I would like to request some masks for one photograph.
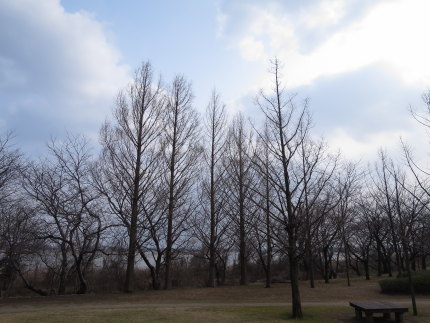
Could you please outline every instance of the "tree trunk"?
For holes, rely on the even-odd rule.
[[[246,260],[246,252],[245,233],[244,212],[243,207],[244,209],[243,202],[241,203],[240,228],[240,256],[239,254],[240,262],[240,285],[244,285],[247,283],[246,270],[247,261]]]
[[[392,273],[391,260],[389,260],[387,261],[387,265],[388,273],[389,277],[392,277]]]
[[[347,282],[347,286],[349,287],[351,286],[350,279],[350,257],[349,253],[348,246],[345,242],[345,262],[346,270]]]
[[[124,286],[124,292],[130,293],[134,291],[134,270],[135,260],[137,231],[137,198],[135,203],[133,201],[133,209],[131,219],[129,237],[129,245],[127,259],[127,265],[125,281]]]
[[[64,295],[66,289],[65,282],[67,270],[67,255],[66,246],[65,242],[61,242],[61,252],[62,258],[61,267],[59,275],[58,295]]]
[[[308,265],[310,285],[310,288],[315,288],[314,268],[313,263],[313,259],[312,252],[310,252],[309,255],[309,261]]]
[[[141,113],[139,118],[138,135],[138,139],[136,147],[136,162],[134,171],[133,186],[133,192],[131,208],[131,216],[129,230],[129,245],[127,259],[127,265],[124,289],[125,292],[130,293],[134,291],[134,275],[135,257],[137,246],[137,227],[138,209],[139,197],[140,175],[142,152],[142,137],[143,113]]]
[[[211,160],[210,179],[210,234],[209,257],[209,275],[207,285],[209,287],[215,287],[214,281],[215,263],[216,252],[215,247],[215,225],[216,227],[215,218],[215,199],[214,176],[214,166],[215,168],[214,161],[214,136],[212,136]]]
[[[266,225],[267,245],[267,249],[266,270],[266,288],[270,288],[271,286],[271,272],[272,252],[272,244],[271,239],[270,220],[269,203],[269,199],[267,196],[266,201]]]
[[[26,288],[36,293],[41,296],[48,296],[48,293],[38,288],[36,288],[29,282],[26,279],[19,268],[17,264],[13,261],[11,263],[18,274],[21,278],[24,284],[25,288]]]
[[[364,258],[366,259],[363,261],[365,273],[365,276],[366,280],[370,280],[369,264],[369,262],[368,258]]]
[[[416,316],[418,315],[417,307],[416,302],[415,295],[415,291],[413,283],[411,269],[409,257],[407,249],[406,243],[402,243],[404,244],[404,248],[406,267],[406,271],[407,269],[409,287],[411,299],[413,310],[413,315]]]
[[[328,249],[326,246],[323,250],[324,264],[324,280],[327,285],[329,282],[329,264],[328,253]]]
[[[377,241],[377,275],[379,278],[382,274],[382,264],[383,262],[382,257],[383,259],[382,254],[379,241],[378,243]]]
[[[166,254],[165,265],[165,284],[164,289],[171,289],[171,280],[170,275],[172,254],[173,234],[173,216],[175,200],[174,192],[175,186],[176,155],[177,135],[178,111],[178,102],[175,102],[174,120],[173,129],[172,145],[172,149],[169,168],[170,175],[169,184],[169,199],[168,212],[167,219],[168,217],[167,238]]]
[[[298,319],[296,318],[301,318],[303,317],[301,305],[301,301],[299,288],[298,269],[299,265],[297,260],[295,256],[295,252],[290,250],[289,254],[290,272],[291,285],[292,297],[292,317]]]

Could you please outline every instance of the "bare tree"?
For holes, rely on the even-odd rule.
[[[299,268],[299,253],[297,247],[297,231],[299,224],[298,217],[299,205],[297,195],[301,194],[300,189],[303,182],[302,171],[296,168],[301,164],[300,150],[309,130],[310,121],[306,105],[300,108],[295,104],[293,96],[287,97],[279,79],[280,64],[277,59],[272,62],[272,71],[274,78],[272,93],[267,96],[262,90],[256,102],[266,116],[269,129],[270,138],[266,139],[266,143],[274,157],[271,169],[271,181],[277,192],[276,201],[271,202],[276,211],[276,219],[286,232],[288,241],[287,246],[292,292],[292,318],[303,318],[302,313],[298,274]]]
[[[81,136],[70,136],[62,143],[52,142],[49,146],[52,158],[39,165],[33,164],[25,174],[24,187],[28,195],[33,201],[36,210],[44,228],[37,237],[41,239],[49,239],[61,249],[62,258],[59,287],[58,292],[62,295],[65,291],[65,282],[68,258],[71,257],[73,265],[70,269],[77,274],[80,283],[77,293],[86,293],[88,288],[86,272],[93,262],[99,249],[102,234],[105,229],[101,209],[99,204],[98,195],[93,188],[91,173],[91,156],[87,141]]]
[[[373,243],[372,221],[374,209],[370,205],[366,203],[366,199],[363,198],[358,204],[355,217],[350,226],[353,233],[348,240],[348,255],[352,255],[356,259],[356,263],[362,263],[364,268],[366,280],[370,280],[370,254]]]
[[[197,238],[202,244],[204,249],[207,250],[207,256],[209,264],[207,286],[210,287],[215,287],[215,276],[217,261],[218,246],[226,232],[228,221],[225,221],[225,205],[224,201],[225,197],[224,174],[225,172],[222,166],[222,159],[224,155],[225,145],[226,117],[225,106],[221,101],[220,94],[213,90],[206,111],[204,122],[204,141],[208,143],[204,150],[204,155],[205,167],[203,170],[200,181],[200,206],[201,212],[197,213],[194,222],[194,231]]]
[[[7,293],[15,278],[16,274],[22,277],[24,282],[23,268],[27,255],[34,253],[33,236],[36,226],[34,222],[31,218],[31,209],[24,204],[20,188],[21,173],[23,169],[23,162],[21,152],[13,147],[11,132],[0,137],[0,252],[3,256],[0,260],[0,295],[5,289]],[[29,282],[26,287],[32,290],[32,286]],[[41,294],[45,293],[39,290],[33,290]]]
[[[333,177],[338,165],[338,155],[332,155],[328,153],[326,144],[322,141],[315,141],[308,137],[306,137],[301,146],[300,157],[301,155],[302,189],[297,201],[299,207],[298,209],[303,229],[299,233],[299,242],[305,247],[302,253],[305,259],[305,263],[308,268],[311,289],[315,287],[313,270],[314,264],[314,251],[320,246],[318,240],[318,233],[321,227],[333,212],[333,209],[338,205],[339,200],[334,192]]]
[[[141,206],[142,213],[138,221],[138,227],[137,248],[141,257],[150,271],[151,275],[153,289],[158,290],[161,285],[161,270],[164,265],[164,257],[166,250],[165,240],[167,225],[167,218],[165,214],[166,197],[164,183],[159,179],[163,176],[160,157],[160,165],[153,169],[152,176],[154,180],[151,184],[151,188],[148,189],[142,197]]]
[[[417,310],[414,287],[412,280],[411,269],[411,245],[414,240],[412,236],[416,234],[415,230],[417,221],[421,221],[421,215],[424,210],[428,213],[428,203],[426,198],[423,198],[426,194],[420,182],[416,182],[412,184],[408,183],[406,173],[397,166],[395,166],[394,162],[381,151],[380,153],[381,165],[378,169],[379,181],[374,182],[378,190],[383,192],[385,199],[385,205],[380,202],[389,220],[392,241],[394,246],[399,274],[399,276],[404,269],[408,277],[411,298],[414,316],[418,314]]]
[[[416,302],[414,285],[412,280],[411,265],[411,258],[409,245],[413,241],[412,236],[416,233],[414,232],[415,222],[420,219],[420,214],[423,209],[428,207],[423,203],[421,198],[415,199],[415,197],[418,197],[417,190],[418,184],[415,184],[415,187],[408,187],[406,180],[406,174],[393,166],[392,162],[389,170],[393,177],[394,181],[394,203],[399,223],[399,228],[400,242],[403,250],[406,267],[408,278],[410,293],[414,316],[418,315]]]
[[[256,191],[255,197],[252,199],[259,210],[253,220],[252,225],[254,233],[252,242],[256,250],[266,276],[266,281],[265,288],[271,288],[272,272],[271,268],[273,255],[273,245],[272,228],[274,224],[271,217],[271,201],[273,198],[273,188],[270,181],[270,176],[271,154],[264,140],[257,138],[256,148],[252,160],[256,175],[255,176],[256,185],[252,188]],[[265,130],[263,134],[265,139],[269,138],[267,124],[265,124]]]
[[[394,203],[395,191],[393,183],[394,179],[390,173],[388,167],[389,161],[385,153],[381,150],[379,151],[380,165],[375,165],[376,176],[371,177],[376,190],[379,194],[372,195],[377,199],[378,204],[384,211],[388,218],[391,232],[391,237],[396,258],[396,263],[399,277],[403,271],[401,258],[401,251],[399,247],[398,234],[397,230],[398,224],[396,220],[396,216]]]
[[[160,157],[158,138],[160,138],[162,125],[161,114],[164,104],[162,95],[161,82],[153,84],[153,74],[151,64],[146,62],[136,71],[134,80],[125,91],[119,93],[114,114],[115,124],[105,123],[100,132],[101,142],[103,149],[98,168],[97,187],[104,196],[110,207],[112,214],[116,215],[127,230],[129,240],[126,275],[124,285],[124,290],[131,293],[134,289],[134,276],[135,256],[137,247],[138,219],[142,212],[141,205],[142,198],[149,190],[156,174],[154,170]]]
[[[15,201],[12,203],[8,203],[5,209],[3,206],[0,210],[0,215],[2,222],[0,229],[0,238],[2,250],[5,256],[2,260],[2,266],[1,270],[4,281],[0,289],[6,289],[6,293],[9,294],[9,290],[17,274],[20,278],[26,288],[42,296],[46,296],[49,294],[44,290],[35,286],[29,277],[28,273],[34,270],[36,257],[43,247],[43,241],[37,238],[40,227],[40,223],[36,219],[33,209],[23,204],[19,201]]]
[[[425,198],[417,198],[424,203],[430,198],[429,182],[430,178],[430,170],[417,161],[417,159],[413,156],[413,152],[406,142],[402,141],[402,146],[405,160],[413,178],[424,194]],[[422,94],[422,99],[425,105],[424,112],[417,111],[410,107],[410,111],[415,120],[424,127],[428,134],[430,127],[430,89]],[[420,251],[422,259],[422,267],[426,268],[426,258],[430,253],[430,244],[428,243],[429,239],[423,239],[421,243]],[[421,223],[424,225],[430,221],[428,216],[422,219]],[[425,234],[429,233],[428,225],[426,229],[420,231]]]
[[[265,94],[262,90],[257,98],[257,104],[265,115],[268,126],[268,138],[259,132],[259,136],[267,146],[271,156],[269,179],[276,193],[271,202],[271,216],[277,227],[284,231],[274,234],[279,243],[284,246],[288,259],[292,291],[292,317],[301,319],[302,313],[299,286],[299,264],[307,252],[306,248],[302,248],[298,246],[308,244],[313,240],[309,237],[314,235],[321,219],[317,214],[326,214],[336,205],[327,190],[328,186],[337,166],[337,157],[330,155],[324,142],[313,140],[310,135],[311,120],[308,110],[308,99],[297,105],[295,95],[288,95],[280,80],[280,63],[276,58],[272,63],[272,73],[274,77],[273,87],[270,94]]]
[[[197,115],[192,106],[192,96],[191,84],[186,81],[184,77],[176,76],[167,92],[167,101],[164,115],[164,122],[162,144],[162,151],[164,158],[165,171],[166,195],[168,196],[167,207],[167,223],[165,265],[165,289],[171,288],[171,265],[174,258],[173,250],[174,244],[180,242],[179,239],[187,229],[186,225],[196,207],[192,192],[195,182],[197,174],[196,170],[198,165],[197,161],[200,157],[201,149],[198,142],[199,134],[199,120]]]
[[[0,206],[2,206],[2,203],[7,203],[13,196],[15,186],[20,175],[20,171],[22,170],[22,156],[18,149],[15,149],[11,143],[12,135],[11,133],[7,133],[7,134],[0,138]]]
[[[249,224],[252,213],[252,203],[251,195],[254,193],[251,187],[254,183],[251,158],[252,156],[252,135],[245,123],[244,117],[239,113],[233,120],[229,130],[226,145],[226,150],[225,169],[228,176],[227,181],[227,187],[229,191],[229,198],[225,201],[229,203],[229,214],[231,218],[236,225],[233,229],[235,231],[233,235],[238,237],[237,245],[239,250],[240,284],[244,286],[247,282],[247,269],[248,255],[249,251],[247,245],[248,235],[250,228]]]
[[[324,216],[321,218],[321,222],[318,224],[316,233],[317,237],[317,241],[316,245],[319,250],[321,263],[320,268],[323,274],[324,279],[325,283],[329,283],[329,279],[332,278],[333,273],[332,262],[335,251],[335,245],[338,240],[339,236],[340,228],[339,222],[336,216],[336,214],[333,210],[329,212],[324,212]]]
[[[354,203],[360,188],[360,182],[361,175],[358,171],[358,165],[350,162],[344,165],[336,180],[337,182],[336,188],[338,199],[338,204],[336,208],[336,212],[340,227],[340,234],[344,250],[346,274],[347,278],[347,285],[350,286],[350,252],[349,248],[350,244],[349,239],[350,224],[354,215]]]

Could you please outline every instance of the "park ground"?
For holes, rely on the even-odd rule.
[[[140,322],[288,322],[291,314],[290,298],[290,287],[288,283],[279,283],[268,289],[261,284],[251,284],[247,286],[229,286],[214,288],[192,288],[156,291],[144,291],[131,294],[98,294],[36,297],[0,298],[0,323],[13,322]],[[354,279],[350,288],[344,279],[338,279],[326,284],[318,281],[315,289],[310,289],[307,282],[302,282],[301,292],[304,317],[303,322],[355,322],[353,309],[348,305],[351,300],[384,300],[408,306],[410,311],[405,316],[405,322],[430,322],[430,295],[417,295],[419,316],[415,317],[411,314],[410,300],[407,295],[389,295],[381,294],[377,280]]]

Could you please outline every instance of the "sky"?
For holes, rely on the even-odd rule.
[[[380,146],[399,154],[401,138],[413,146],[416,155],[425,156],[428,136],[410,115],[409,107],[420,111],[424,105],[420,97],[430,86],[430,44],[428,40],[430,0],[304,0],[300,1],[214,0],[169,0],[149,1],[127,0],[0,0],[0,133],[13,132],[15,144],[24,152],[34,156],[43,155],[50,138],[62,139],[66,133],[83,133],[96,144],[101,123],[111,116],[117,93],[130,82],[134,70],[144,61],[150,61],[157,73],[167,85],[177,74],[184,75],[193,85],[195,108],[203,114],[213,88],[220,93],[230,115],[241,111],[251,118],[260,118],[254,99],[260,89],[271,89],[270,60],[276,57],[282,61],[282,82],[290,93],[297,93],[298,102],[308,97],[313,118],[313,134],[326,140],[333,151],[341,150],[346,158],[365,161],[374,158]]]

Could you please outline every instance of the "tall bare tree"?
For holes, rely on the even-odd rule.
[[[217,255],[217,248],[226,230],[225,209],[224,170],[222,166],[222,159],[224,155],[225,145],[226,117],[225,106],[221,101],[220,94],[213,90],[207,107],[204,122],[204,141],[208,143],[204,150],[204,155],[205,166],[204,171],[201,177],[201,214],[197,214],[194,227],[195,233],[198,239],[208,251],[208,258],[209,262],[207,287],[215,287],[215,274]]]
[[[176,76],[173,81],[167,92],[166,108],[163,115],[164,121],[162,143],[162,151],[164,158],[165,170],[166,178],[165,179],[168,199],[167,204],[167,223],[165,265],[165,289],[171,288],[171,265],[174,258],[173,249],[175,243],[178,243],[180,238],[186,230],[186,225],[196,208],[192,190],[194,186],[197,174],[198,159],[200,158],[201,148],[198,141],[199,137],[199,118],[192,106],[193,93],[192,93],[191,84],[187,82],[183,76]]]
[[[324,191],[330,180],[336,168],[337,160],[328,154],[325,143],[311,140],[310,131],[311,122],[306,99],[301,105],[296,103],[295,95],[288,95],[280,80],[280,63],[276,58],[272,63],[271,72],[274,78],[272,90],[268,95],[262,90],[257,98],[258,105],[266,117],[269,135],[268,139],[259,132],[259,137],[263,139],[269,150],[272,158],[269,180],[277,195],[271,201],[273,219],[284,232],[286,240],[284,244],[288,258],[292,295],[292,318],[299,318],[303,317],[299,287],[299,264],[306,252],[298,247],[306,234],[302,229],[313,226],[305,225],[310,214],[317,211]],[[327,201],[331,201],[330,197]]]
[[[158,139],[160,138],[162,125],[161,115],[164,105],[160,80],[154,84],[152,67],[148,61],[136,70],[133,82],[123,91],[119,93],[114,114],[114,124],[106,122],[101,129],[100,134],[103,149],[98,169],[99,173],[97,183],[98,189],[105,197],[110,207],[112,213],[116,215],[127,230],[129,238],[126,275],[124,285],[124,290],[131,293],[134,289],[134,274],[135,258],[137,247],[137,239],[138,219],[142,211],[142,198],[150,189],[156,173],[154,169],[160,156]]]
[[[310,120],[306,105],[302,107],[296,105],[293,97],[287,95],[281,83],[280,76],[280,63],[276,58],[272,63],[272,73],[274,78],[272,92],[268,95],[261,91],[256,102],[266,116],[269,129],[269,138],[265,140],[273,157],[270,180],[277,193],[276,199],[271,203],[276,213],[276,220],[286,232],[288,241],[287,246],[292,292],[292,318],[303,318],[299,286],[299,252],[297,246],[299,222],[299,209],[300,205],[298,196],[301,195],[303,181],[302,160],[300,154],[302,145],[307,135],[310,125]]]
[[[232,229],[236,232],[232,235],[238,238],[237,245],[239,253],[240,281],[241,286],[247,284],[247,266],[249,249],[247,245],[249,240],[250,220],[252,216],[252,203],[251,195],[254,193],[251,187],[254,183],[252,163],[252,134],[244,119],[243,115],[239,113],[232,121],[228,133],[226,148],[225,169],[228,176],[227,183],[227,187],[229,191],[229,198],[227,201],[229,204],[229,214],[236,226]]]
[[[270,180],[270,175],[271,155],[267,145],[264,140],[257,138],[256,148],[252,160],[256,175],[255,180],[256,182],[253,188],[256,192],[255,197],[252,199],[260,211],[253,221],[254,241],[254,248],[256,249],[258,256],[266,275],[266,281],[265,288],[271,288],[272,272],[271,268],[273,255],[273,246],[272,227],[274,224],[271,218],[271,202],[274,193]],[[263,135],[265,139],[269,138],[267,125],[266,123]]]

